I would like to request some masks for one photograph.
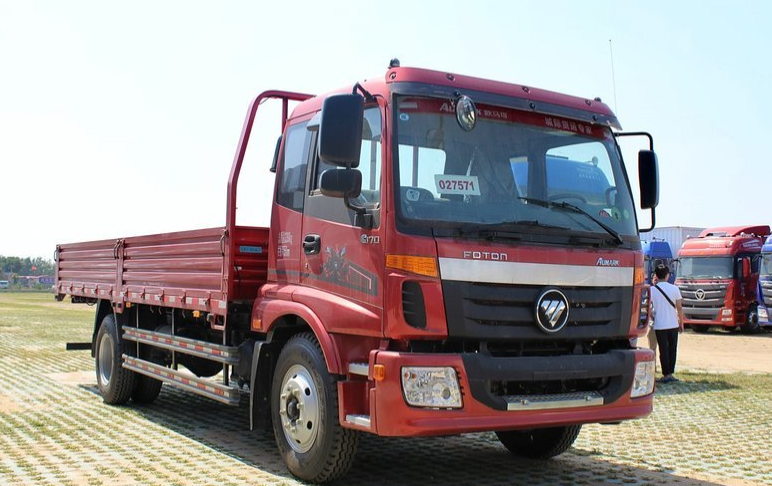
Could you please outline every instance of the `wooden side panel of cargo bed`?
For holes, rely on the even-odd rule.
[[[63,245],[57,247],[57,272],[56,287],[58,293],[91,298],[109,298],[119,311],[128,302],[203,311],[226,316],[229,301],[255,299],[257,288],[266,281],[268,249],[268,228],[237,227],[233,237],[226,236],[223,228],[217,228]]]

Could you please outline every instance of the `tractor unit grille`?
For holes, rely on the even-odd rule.
[[[761,286],[762,295],[764,303],[767,307],[772,307],[772,280],[763,280],[760,282]]]
[[[682,296],[682,304],[685,316],[690,320],[699,320],[714,321],[719,318],[718,314],[724,305],[725,298],[727,290],[727,284],[709,283],[689,283],[680,283],[678,286]]]

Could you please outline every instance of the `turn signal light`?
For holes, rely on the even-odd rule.
[[[643,266],[636,266],[634,270],[634,284],[635,286],[644,284],[645,282],[645,275]]]
[[[376,364],[373,368],[373,379],[376,381],[383,381],[385,378],[385,365],[380,364]]]
[[[401,270],[412,273],[432,277],[438,277],[439,273],[436,259],[431,257],[386,254],[386,267]]]

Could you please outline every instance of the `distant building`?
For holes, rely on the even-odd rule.
[[[54,276],[45,275],[41,276],[18,276],[15,281],[23,287],[32,287],[36,285],[53,285],[54,281]]]

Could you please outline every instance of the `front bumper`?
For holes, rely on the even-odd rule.
[[[637,398],[629,398],[636,363],[654,360],[653,351],[646,349],[612,351],[604,355],[501,358],[477,354],[421,354],[374,350],[371,363],[385,366],[385,376],[370,392],[371,415],[374,432],[383,436],[413,436],[446,435],[462,433],[600,422],[612,422],[643,417],[653,410],[653,394]],[[408,406],[404,398],[401,383],[401,369],[405,366],[449,366],[454,368],[458,376],[462,397],[462,409],[430,409]],[[528,397],[500,395],[493,391],[496,382],[502,381],[534,384],[564,380],[588,380],[607,379],[606,386],[594,392],[571,393],[564,402],[564,407],[544,407],[544,396],[532,395]],[[583,396],[594,396],[586,405],[575,398]]]

